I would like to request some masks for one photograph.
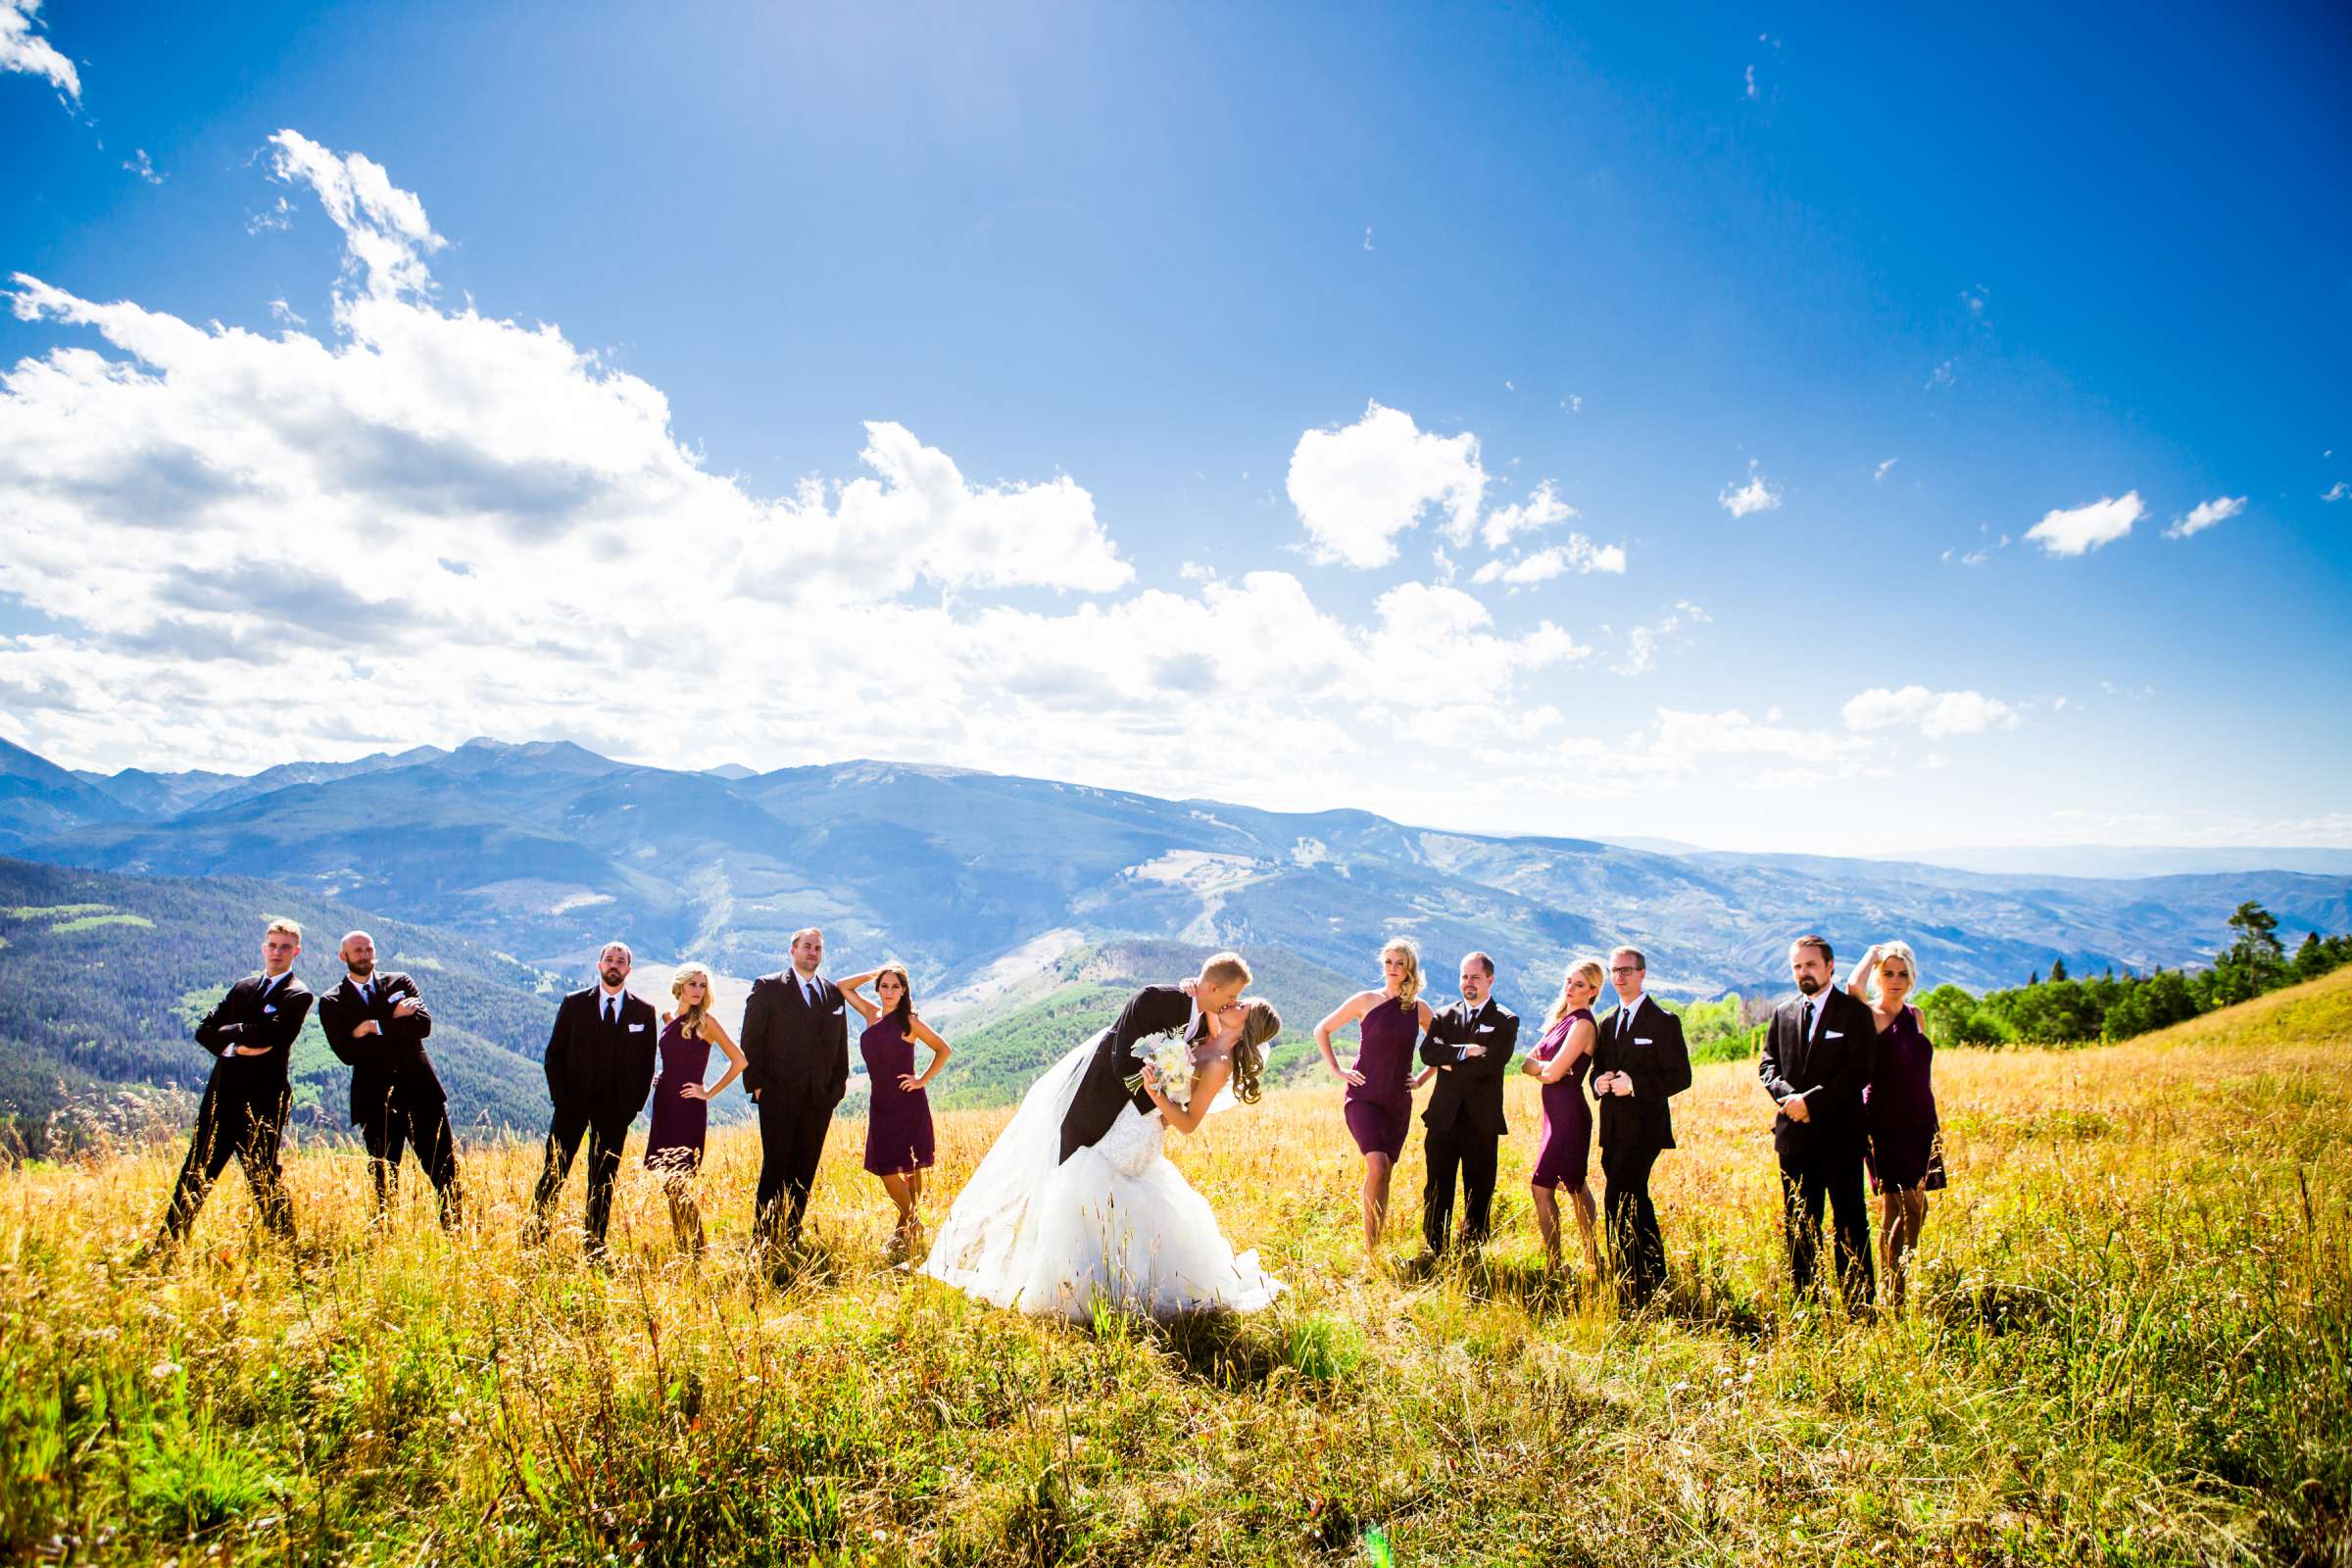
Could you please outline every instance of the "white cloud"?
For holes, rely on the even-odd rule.
[[[1924,390],[1935,390],[1951,386],[1956,383],[1956,360],[1947,360],[1937,365],[1933,370],[1925,386]]]
[[[77,104],[81,93],[76,66],[36,32],[41,0],[0,0],[0,72],[33,74],[47,80],[69,101]]]
[[[2320,498],[2326,502],[2333,502],[2352,499],[2352,486],[2339,479]]]
[[[1959,296],[1960,301],[1972,317],[1981,317],[1984,311],[1988,300],[1988,291],[1982,283],[1962,290]]]
[[[1375,249],[1373,241],[1373,227],[1368,224],[1363,233],[1361,249],[1369,253]]]
[[[1899,462],[1899,458],[1889,458],[1878,464],[1873,474],[1874,482],[1883,481],[1890,469]]]
[[[1842,717],[1848,729],[1863,733],[1897,728],[1910,728],[1929,738],[1981,734],[1993,729],[2015,729],[2019,718],[2008,704],[1973,690],[1936,692],[1916,684],[1897,689],[1874,688],[1859,693],[1843,706]]]
[[[1544,582],[1571,572],[1624,574],[1628,561],[1622,546],[1595,546],[1581,533],[1572,533],[1566,542],[1519,558],[1490,560],[1473,574],[1472,581],[1477,584],[1494,583],[1519,586]]]
[[[0,590],[56,625],[0,638],[0,707],[22,743],[88,764],[254,765],[472,735],[573,739],[623,758],[695,764],[738,756],[773,764],[842,756],[845,711],[892,757],[1245,798],[1339,796],[1404,732],[1464,743],[1497,722],[1540,738],[1561,722],[1535,688],[1592,652],[1551,621],[1504,629],[1473,596],[1444,584],[1404,583],[1353,619],[1324,610],[1290,573],[1168,572],[1169,589],[1138,585],[1088,491],[1071,475],[980,482],[899,421],[868,420],[855,472],[766,496],[708,467],[674,431],[663,392],[577,348],[555,325],[525,325],[440,304],[428,262],[440,243],[421,203],[371,163],[281,133],[281,177],[319,200],[347,240],[330,331],[315,335],[278,300],[263,331],[189,320],[128,301],[99,303],[21,273],[8,297],[17,317],[62,341],[0,371]],[[1429,466],[1478,501],[1474,443],[1419,437]],[[1279,736],[1279,745],[1209,748],[1183,744],[1213,713],[1214,733]]]
[[[1525,502],[1493,510],[1488,514],[1481,530],[1481,536],[1490,549],[1500,548],[1516,535],[1539,530],[1580,515],[1576,509],[1560,501],[1551,480],[1545,479],[1539,483]]]
[[[1307,531],[1314,559],[1367,568],[1386,564],[1397,556],[1396,536],[1410,529],[1433,508],[1440,511],[1443,534],[1457,545],[1469,542],[1488,484],[1476,437],[1468,432],[1447,438],[1421,431],[1409,415],[1374,402],[1354,425],[1304,431],[1293,452],[1287,491]]]
[[[1669,614],[1652,624],[1638,624],[1627,631],[1625,651],[1610,666],[1615,672],[1629,676],[1644,673],[1652,666],[1659,649],[1687,623],[1706,623],[1712,617],[1701,608],[1688,601],[1679,601]],[[1767,716],[1767,722],[1778,721],[1780,711],[1776,708]]]
[[[2185,538],[2213,525],[2240,514],[2246,509],[2247,497],[2234,498],[2221,497],[2200,503],[2187,514],[2178,518],[2165,532],[2165,537],[2176,539]]]
[[[144,148],[135,149],[133,158],[122,163],[122,168],[149,184],[160,185],[165,182],[166,177],[156,170],[149,155]]]
[[[1744,86],[1744,96],[1751,101],[1759,99],[1760,95],[1756,78],[1756,69],[1751,63],[1745,68]]]
[[[2144,505],[2135,489],[2120,498],[2107,498],[2073,509],[2053,510],[2025,534],[2027,538],[2040,544],[2051,556],[2076,557],[2128,535],[2133,525],[2147,514]]]
[[[1744,486],[1726,485],[1719,494],[1719,504],[1736,518],[1766,511],[1779,509],[1783,503],[1781,489],[1771,485],[1761,473],[1756,463],[1751,460],[1747,482]]]

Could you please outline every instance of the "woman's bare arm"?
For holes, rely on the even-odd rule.
[[[861,995],[861,988],[875,978],[880,971],[866,971],[834,982],[845,998],[860,1014],[869,1026],[876,1022],[880,1015],[880,1007]]]
[[[1358,993],[1319,1022],[1314,1031],[1315,1040],[1328,1068],[1337,1076],[1352,1085],[1359,1086],[1364,1082],[1362,1075],[1350,1068],[1344,1068],[1338,1061],[1332,1043],[1332,1036],[1337,1030],[1361,1019],[1380,999],[1381,993],[1365,991]]]
[[[1157,1070],[1148,1062],[1143,1066],[1143,1078],[1146,1090],[1169,1126],[1188,1135],[1194,1132],[1206,1117],[1211,1103],[1231,1074],[1231,1059],[1227,1056],[1215,1058],[1196,1073],[1192,1088],[1189,1106],[1178,1106],[1159,1088]]]
[[[902,1087],[910,1091],[924,1088],[939,1072],[952,1054],[950,1045],[918,1016],[910,1020],[912,1037],[927,1046],[932,1051],[932,1056],[923,1073],[918,1076],[910,1074],[902,1076]]]

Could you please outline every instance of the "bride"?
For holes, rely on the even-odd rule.
[[[1162,1317],[1207,1309],[1256,1310],[1286,1288],[1259,1270],[1254,1251],[1236,1255],[1220,1232],[1212,1209],[1162,1152],[1166,1127],[1192,1134],[1213,1111],[1258,1101],[1266,1045],[1280,1034],[1281,1020],[1270,1004],[1250,1000],[1208,1015],[1206,1032],[1189,1051],[1193,1082],[1181,1100],[1148,1058],[1140,1078],[1152,1109],[1128,1102],[1103,1136],[1060,1160],[1058,1133],[1089,1062],[1111,1031],[1101,1031],[1071,1051],[1038,1079],[956,1200],[920,1271],[998,1305],[1087,1323],[1100,1307]],[[1166,1049],[1183,1053],[1184,1045],[1171,1036]]]

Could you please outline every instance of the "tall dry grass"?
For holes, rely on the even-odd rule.
[[[1954,1179],[1932,1212],[1907,1316],[1867,1324],[1793,1306],[1786,1291],[1766,1112],[1747,1063],[1701,1068],[1655,1184],[1676,1274],[1669,1300],[1630,1319],[1598,1293],[1543,1275],[1523,1185],[1535,1116],[1531,1085],[1515,1084],[1495,1244],[1483,1266],[1421,1281],[1359,1259],[1355,1159],[1331,1090],[1289,1090],[1175,1151],[1239,1246],[1255,1246],[1295,1294],[1256,1319],[1066,1329],[994,1311],[882,1264],[891,1208],[857,1163],[861,1129],[839,1125],[811,1211],[818,1256],[779,1289],[745,1250],[757,1135],[715,1134],[704,1187],[714,1250],[698,1270],[675,1255],[659,1192],[633,1169],[615,1215],[616,1266],[594,1272],[569,1239],[537,1255],[518,1246],[535,1149],[470,1150],[471,1228],[445,1239],[412,1166],[397,1222],[376,1231],[365,1163],[349,1149],[303,1149],[288,1163],[303,1244],[293,1255],[257,1242],[233,1167],[177,1268],[148,1272],[125,1261],[157,1220],[179,1151],[165,1146],[0,1175],[0,1548],[20,1558],[387,1562],[2344,1562],[2352,1483],[2352,975],[2339,975],[2117,1049],[1944,1054],[1937,1065]],[[943,1117],[936,1215],[1004,1121],[999,1111]],[[1418,1151],[1398,1172],[1394,1250],[1417,1251]]]

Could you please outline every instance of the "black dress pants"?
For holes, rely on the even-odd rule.
[[[1654,1144],[1643,1142],[1602,1150],[1602,1169],[1605,1185],[1605,1214],[1613,1266],[1636,1304],[1645,1302],[1667,1280],[1667,1265],[1662,1234],[1647,1186],[1651,1170],[1662,1150]]]
[[[444,1102],[437,1100],[413,1100],[396,1089],[378,1105],[363,1108],[358,1127],[369,1161],[379,1213],[387,1213],[397,1189],[398,1168],[405,1149],[411,1150],[438,1193],[443,1226],[455,1226],[462,1213],[462,1197],[454,1140]]]
[[[1498,1136],[1478,1130],[1464,1116],[1444,1127],[1429,1126],[1425,1143],[1427,1172],[1423,1203],[1425,1242],[1432,1252],[1445,1252],[1450,1243],[1451,1217],[1458,1175],[1465,1205],[1460,1243],[1475,1250],[1488,1239],[1498,1159]]]
[[[263,1100],[207,1090],[201,1101],[189,1150],[169,1202],[163,1228],[166,1243],[176,1244],[185,1238],[212,1188],[231,1158],[238,1159],[244,1170],[264,1226],[289,1241],[295,1235],[290,1205],[283,1189],[278,1146],[290,1102],[290,1090],[282,1089]]]
[[[585,1235],[586,1249],[593,1256],[604,1253],[613,1192],[632,1115],[593,1115],[584,1109],[557,1108],[546,1142],[543,1168],[533,1196],[533,1232],[544,1236],[548,1212],[570,1168],[584,1136],[587,1141]]]
[[[1819,1252],[1825,1206],[1834,1217],[1835,1251],[1840,1289],[1849,1308],[1859,1309],[1870,1301],[1875,1282],[1862,1144],[1860,1138],[1814,1136],[1793,1155],[1781,1156],[1785,1229],[1795,1289],[1800,1293],[1818,1291]]]
[[[761,1143],[761,1165],[756,1199],[756,1230],[763,1243],[797,1245],[810,1192],[832,1119],[832,1105],[802,1092],[770,1085],[762,1089],[758,1103]]]

